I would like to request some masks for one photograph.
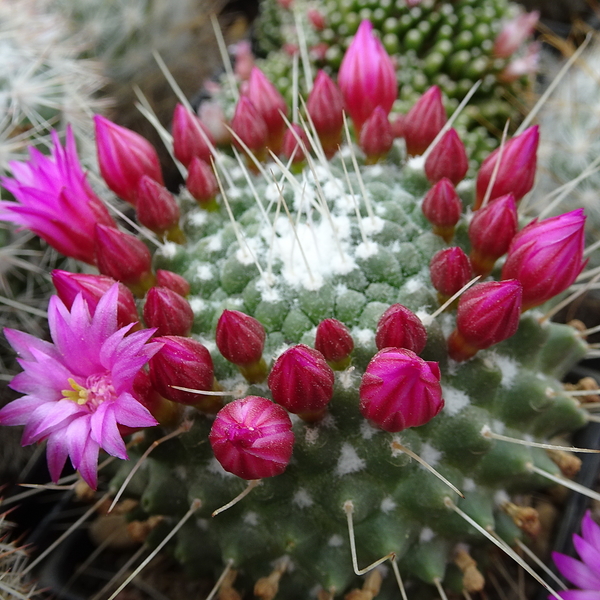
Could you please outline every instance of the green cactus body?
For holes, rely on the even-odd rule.
[[[155,450],[136,477],[147,482],[140,504],[148,514],[164,514],[175,521],[197,497],[203,506],[177,537],[174,553],[192,574],[216,575],[228,563],[241,573],[236,587],[246,590],[271,571],[277,560],[287,556],[290,566],[281,578],[279,598],[303,598],[319,588],[338,595],[358,583],[352,566],[345,506],[351,500],[359,565],[366,565],[393,551],[404,576],[429,584],[456,578],[455,567],[447,569],[458,541],[470,544],[475,557],[487,543],[480,534],[445,505],[448,497],[481,526],[509,532],[507,543],[521,532],[508,526],[501,508],[511,493],[541,489],[549,482],[531,471],[531,464],[552,474],[560,472],[543,451],[484,437],[485,428],[510,436],[540,441],[583,425],[587,420],[575,401],[562,393],[558,377],[585,353],[585,345],[571,327],[539,322],[534,314],[523,315],[518,334],[461,364],[448,359],[445,340],[454,326],[454,314],[444,313],[428,325],[429,341],[421,357],[440,362],[446,408],[428,424],[392,435],[373,427],[360,415],[358,389],[364,369],[377,350],[374,339],[378,319],[391,303],[401,302],[425,320],[438,306],[427,268],[432,255],[445,245],[430,229],[421,212],[420,201],[427,186],[418,159],[403,167],[390,163],[359,167],[367,197],[355,194],[361,188],[356,173],[350,173],[351,193],[341,162],[350,163],[347,147],[330,162],[314,165],[293,176],[269,164],[267,179],[254,178],[255,198],[240,167],[229,156],[219,158],[231,181],[225,188],[234,223],[224,209],[209,213],[189,205],[186,220],[187,246],[165,245],[155,258],[155,267],[174,270],[187,278],[192,287],[191,305],[195,314],[194,336],[212,350],[216,376],[222,387],[239,395],[271,396],[266,384],[247,385],[235,367],[220,356],[214,342],[215,325],[223,309],[235,309],[256,317],[268,330],[264,357],[269,364],[292,343],[314,344],[316,324],[332,316],[349,326],[355,343],[351,367],[336,374],[334,396],[323,421],[310,425],[294,419],[295,446],[291,463],[282,475],[266,479],[236,506],[211,519],[211,513],[244,491],[247,482],[222,470],[207,441],[212,419],[196,412],[189,432]],[[397,444],[412,450],[464,492],[464,500],[403,452]],[[392,576],[387,578],[381,596],[396,593]],[[118,485],[132,466],[125,462],[112,485]],[[460,186],[466,199],[470,183]],[[571,345],[564,353],[566,337]]]

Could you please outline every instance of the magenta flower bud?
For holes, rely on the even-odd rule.
[[[243,367],[242,372],[246,376],[252,372],[257,376],[253,378],[252,383],[262,381],[266,378],[267,370],[262,357],[266,336],[265,330],[262,324],[254,318],[241,312],[233,310],[224,310],[217,324],[215,341],[220,352],[226,359],[239,367]]]
[[[154,275],[152,274],[151,255],[147,247],[133,235],[122,232],[115,228],[96,225],[95,246],[96,262],[101,273],[122,282],[130,288],[134,294],[142,296],[145,292],[154,283]]]
[[[539,42],[535,42],[528,45],[525,55],[512,60],[497,77],[500,82],[507,83],[511,83],[525,76],[533,75],[537,72],[539,64],[541,46]]]
[[[520,201],[533,187],[537,163],[537,151],[539,140],[539,126],[535,125],[527,129],[521,134],[509,140],[505,143],[502,155],[502,160],[498,169],[497,176],[491,191],[490,200],[500,197],[509,193],[513,194],[516,202]],[[491,153],[483,162],[479,170],[476,183],[476,200],[474,210],[479,209],[486,194],[499,153],[499,148]]]
[[[236,107],[235,112],[231,122],[231,128],[240,139],[257,158],[262,159],[266,155],[265,150],[267,143],[269,134],[266,123],[253,104],[247,96],[241,96]],[[237,140],[234,139],[234,144],[241,149],[243,149]]]
[[[468,232],[471,243],[470,258],[474,274],[486,276],[491,272],[496,261],[507,252],[511,242],[517,232],[518,222],[516,203],[512,194],[508,194],[494,200],[474,213]]]
[[[267,145],[276,155],[280,150],[285,129],[285,122],[281,113],[287,117],[288,111],[287,106],[283,97],[280,93],[259,68],[254,67],[251,72],[246,91],[246,95],[264,121],[268,132]]]
[[[190,295],[190,284],[185,278],[171,271],[158,269],[156,272],[156,286],[167,288],[184,297]]]
[[[350,332],[347,326],[334,318],[329,318],[321,322],[317,328],[315,342],[315,349],[322,354],[325,359],[334,370],[343,370],[350,364],[350,356],[354,348],[354,342]]]
[[[199,118],[190,112],[186,107],[181,104],[177,104],[175,108],[172,125],[173,145],[173,151],[176,159],[180,161],[184,166],[188,167],[192,159],[196,157],[208,163],[211,157],[211,151],[207,141],[214,145],[214,139],[212,135]]]
[[[447,178],[456,186],[465,176],[468,170],[468,160],[464,144],[455,129],[450,129],[443,136],[430,153],[425,163],[425,174],[430,183],[434,184],[443,178]]]
[[[386,112],[378,105],[365,122],[360,132],[359,141],[360,147],[366,155],[368,164],[373,164],[386,155],[392,147],[394,138],[391,125],[388,119]]]
[[[369,21],[363,20],[341,63],[338,76],[338,84],[343,96],[346,109],[352,118],[358,135],[364,123],[377,106],[381,106],[386,115],[388,115],[397,96],[397,82],[394,63],[385,50],[380,40],[374,36],[372,31],[373,27]]]
[[[148,327],[156,328],[158,336],[182,336],[184,337],[189,335],[194,321],[194,314],[188,301],[176,292],[168,288],[153,287],[147,293],[143,310],[144,321]]]
[[[64,304],[70,310],[76,297],[80,293],[87,304],[92,317],[100,300],[109,289],[117,282],[108,276],[68,272],[56,269],[51,272],[53,284],[57,291],[57,295]],[[130,290],[120,282],[118,286],[117,309],[117,324],[119,328],[130,324],[140,322],[134,297]]]
[[[218,210],[218,205],[215,199],[218,189],[218,184],[212,168],[209,164],[198,158],[194,157],[190,162],[186,184],[188,191],[201,207],[207,210]]]
[[[448,243],[453,239],[455,224],[459,221],[462,211],[462,203],[451,181],[447,178],[443,178],[428,191],[423,201],[422,210],[425,216],[433,225],[433,232],[441,237]]]
[[[404,123],[404,136],[406,143],[407,153],[414,156],[423,154],[443,127],[447,120],[446,110],[443,105],[441,92],[439,86],[432,86],[428,91],[424,93],[407,114]]]
[[[427,333],[425,328],[420,320],[412,311],[400,304],[393,304],[382,315],[378,323],[375,340],[378,351],[388,347],[397,348],[402,348],[410,350],[416,354],[420,354],[423,350],[427,341]]]
[[[292,164],[296,164],[305,161],[306,157],[304,150],[298,140],[298,137],[304,143],[304,147],[308,149],[310,147],[307,135],[303,128],[297,124],[293,124],[291,129],[286,129],[283,139],[282,153],[286,159],[292,159]]]
[[[322,30],[326,27],[326,23],[325,18],[322,13],[322,12],[314,8],[309,8],[307,12],[307,16],[309,21],[314,28],[318,31]]]
[[[291,412],[308,421],[313,421],[321,418],[327,405],[333,396],[334,373],[321,353],[305,345],[300,344],[290,348],[280,355],[273,366],[268,378],[268,385],[272,393],[273,400]]]
[[[504,24],[494,43],[493,49],[493,53],[496,57],[503,58],[508,58],[514,54],[520,47],[532,34],[538,22],[540,14],[538,10],[530,13],[523,13]]]
[[[216,458],[225,470],[243,479],[252,480],[275,476],[284,472],[291,458],[293,449],[294,439],[290,417],[283,408],[263,397],[249,396],[243,399],[233,401],[222,408],[217,415],[209,435],[209,440]]]
[[[472,271],[469,259],[463,250],[458,247],[450,247],[439,251],[433,256],[430,262],[430,275],[433,286],[438,292],[442,303],[451,297],[466,285],[472,279]]]
[[[101,175],[110,189],[121,198],[135,205],[137,185],[142,176],[146,175],[160,184],[164,184],[158,156],[152,145],[144,138],[138,134],[126,128],[120,126],[99,115],[94,115],[98,159]]]
[[[438,363],[425,361],[410,350],[397,348],[385,348],[377,353],[370,361],[363,376],[359,391],[361,414],[385,431],[398,432],[410,427],[420,426],[428,422],[440,412],[444,405],[440,381],[441,375]]]
[[[174,242],[184,242],[183,234],[179,226],[180,213],[178,204],[172,194],[164,187],[146,175],[143,175],[138,182],[136,194],[136,211],[139,222],[159,236]]]
[[[448,341],[448,351],[451,358],[457,361],[462,361],[472,357],[479,350],[485,349],[510,337],[518,330],[522,301],[522,287],[519,281],[515,279],[510,279],[499,282],[493,281],[476,284],[468,290],[460,297],[457,310],[456,328],[452,333]]]
[[[391,120],[392,132],[395,138],[404,138],[404,130],[406,115],[399,114],[394,117],[392,121]]]
[[[149,373],[152,384],[161,396],[171,401],[189,405],[197,405],[204,398],[199,394],[175,389],[171,386],[185,387],[190,389],[212,391],[214,386],[214,375],[213,362],[210,354],[206,347],[191,338],[174,336],[168,336],[154,339],[163,344],[161,350],[153,356],[149,364]],[[213,395],[212,399],[219,399]],[[214,406],[218,410],[219,406]]]
[[[307,111],[314,125],[326,155],[330,158],[336,152],[341,142],[341,134],[343,126],[343,119],[344,101],[341,91],[328,75],[324,71],[319,70],[315,79],[313,87],[307,99]]]
[[[507,258],[502,270],[502,279],[514,278],[519,280],[523,287],[523,310],[542,304],[568,288],[575,280],[587,262],[583,260],[585,237],[584,232],[585,216],[582,208],[571,212],[539,221],[534,221],[528,225],[514,237],[509,249]]]

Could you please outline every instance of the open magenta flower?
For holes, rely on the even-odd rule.
[[[557,552],[551,554],[558,570],[566,579],[580,588],[580,590],[564,590],[559,593],[564,600],[597,600],[600,596],[600,526],[594,522],[588,509],[582,521],[582,536],[573,534],[573,543],[581,561]]]
[[[116,226],[103,203],[95,194],[87,181],[76,152],[75,142],[72,130],[68,126],[66,134],[66,145],[62,148],[57,132],[52,132],[53,145],[50,156],[46,156],[34,148],[30,148],[30,161],[9,163],[14,179],[3,177],[0,182],[18,201],[0,201],[0,220],[12,222],[35,233],[62,254],[90,264],[95,264],[94,253],[94,232],[96,223],[111,227]]]
[[[137,373],[160,348],[160,343],[147,343],[155,330],[143,330],[127,335],[133,325],[118,329],[117,318],[119,287],[115,285],[100,299],[92,317],[82,294],[78,295],[69,311],[56,295],[51,298],[49,306],[49,325],[53,344],[19,331],[5,328],[6,338],[21,357],[19,361],[24,371],[13,378],[9,387],[25,395],[4,407],[0,412],[0,425],[25,425],[22,444],[27,445],[47,439],[47,461],[52,480],[56,482],[59,478],[67,456],[86,482],[95,490],[97,483],[97,461],[100,448],[121,459],[127,459],[126,448],[118,429],[119,425],[135,428],[152,426],[158,424],[147,409],[133,397],[133,384]]]

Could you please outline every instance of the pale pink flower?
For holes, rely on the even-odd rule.
[[[157,422],[150,413],[133,395],[133,381],[144,364],[161,348],[160,344],[147,342],[155,331],[146,329],[127,335],[134,324],[118,329],[117,314],[119,288],[115,283],[99,301],[92,317],[81,293],[75,298],[70,312],[56,295],[51,298],[49,306],[49,325],[53,344],[19,331],[5,328],[6,338],[20,356],[19,362],[24,371],[13,378],[9,387],[25,395],[4,407],[0,412],[0,425],[26,425],[21,444],[26,445],[46,440],[48,466],[52,480],[56,482],[59,478],[67,456],[89,486],[95,489],[97,484],[97,461],[100,448],[121,459],[127,459],[126,447],[119,431],[119,425],[134,428],[154,426]]]
[[[495,56],[503,58],[508,58],[518,50],[522,43],[526,41],[532,34],[536,26],[540,16],[539,11],[534,11],[530,13],[523,13],[506,23],[498,35],[494,43],[493,52]]]

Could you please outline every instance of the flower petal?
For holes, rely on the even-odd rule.
[[[36,410],[40,406],[49,402],[45,399],[39,398],[35,396],[24,396],[14,400],[5,406],[0,411],[0,425],[25,425],[31,416],[32,412]]]
[[[560,590],[559,593],[563,600],[600,600],[600,591],[588,590]],[[554,596],[549,595],[547,600],[556,600]]]
[[[99,450],[99,446],[95,441],[89,438],[86,441],[81,457],[79,471],[85,482],[94,490],[97,488],[97,467]]]
[[[58,402],[47,402],[41,405],[31,413],[24,430],[22,443],[25,445],[38,441],[46,437],[51,433],[66,426],[75,418],[88,412],[74,402],[65,399]]]
[[[583,589],[596,589],[600,590],[600,575],[595,574],[590,568],[583,563],[575,559],[563,554],[553,551],[552,556],[557,568],[565,578],[577,586]]]
[[[592,572],[598,574],[598,580],[600,583],[600,548],[597,549],[581,537],[575,534],[573,536],[573,542],[576,550],[582,560]],[[600,591],[600,584],[598,588]]]
[[[69,454],[74,468],[79,470],[84,453],[86,442],[90,436],[90,417],[88,413],[71,422],[66,429],[65,434],[65,442],[67,445]]]
[[[128,393],[122,393],[114,404],[114,412],[117,423],[130,427],[147,427],[157,425],[158,423],[146,408],[132,396]]]
[[[52,481],[55,483],[59,480],[61,474],[68,455],[68,449],[62,432],[58,431],[50,435],[47,442],[46,450],[48,467]]]
[[[109,454],[124,460],[128,459],[126,448],[122,438],[118,430],[114,412],[114,408],[113,403],[103,402],[92,415],[90,420],[91,428],[91,437],[95,441]]]
[[[600,526],[592,519],[590,510],[588,510],[585,515],[582,521],[582,530],[583,538],[590,544],[600,552]]]

